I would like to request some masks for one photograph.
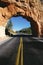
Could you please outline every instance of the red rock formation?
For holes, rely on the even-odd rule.
[[[26,0],[25,1],[22,1],[20,0],[21,2],[18,2],[14,0],[1,0],[0,2],[2,3],[3,2],[3,3],[6,3],[6,6],[5,7],[2,6],[2,7],[0,7],[0,25],[3,25],[4,26],[7,23],[7,20],[10,18],[14,15],[14,16],[20,15],[21,16],[27,19],[27,20],[29,20],[31,24],[31,28],[32,28],[32,33],[34,36],[37,36],[40,37],[43,36],[43,8],[41,4],[40,0],[27,0],[27,3]],[[4,4],[3,4],[4,5]],[[8,5],[7,5],[8,4]]]

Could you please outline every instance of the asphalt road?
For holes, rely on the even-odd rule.
[[[31,38],[27,37],[23,37],[23,46],[24,50],[23,48],[24,53],[23,51],[24,57],[24,65],[43,65],[43,38],[41,39],[40,39],[36,37],[29,37]]]
[[[20,38],[18,37],[14,37],[16,38],[11,38],[10,40],[6,42],[1,45],[0,46],[0,65],[15,65],[17,53],[20,41],[19,42]]]
[[[0,45],[0,65],[43,65],[43,38],[40,39],[36,37],[31,37],[31,36],[22,36],[22,37],[19,36],[16,36],[5,42],[5,43],[3,43],[2,45]],[[23,49],[22,50],[24,51],[21,53],[22,55],[21,55],[21,57],[24,57],[22,58],[23,61],[21,61],[21,64],[16,64],[17,53],[19,55],[20,52],[20,47],[21,47],[20,43],[23,44]],[[19,48],[19,53],[18,53],[18,48]],[[21,38],[21,42],[20,42],[20,38]],[[18,63],[18,60],[17,60],[17,63]],[[20,60],[21,58],[20,59],[18,58]],[[23,53],[23,54],[22,54]],[[18,56],[19,57],[19,56]],[[20,62],[19,63],[20,63]],[[22,63],[23,62],[23,63]]]

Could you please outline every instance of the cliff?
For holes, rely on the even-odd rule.
[[[25,18],[29,21],[30,21],[31,25],[32,32],[33,36],[35,36],[42,37],[43,35],[43,5],[41,1],[42,0],[0,0],[0,4],[1,2],[0,7],[0,26],[6,26],[7,23],[9,19],[13,16],[21,16]]]

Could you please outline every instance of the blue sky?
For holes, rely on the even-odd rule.
[[[18,31],[24,28],[26,28],[30,27],[30,22],[29,22],[25,19],[20,16],[18,17],[12,17],[11,20],[13,25],[12,28],[13,30]]]

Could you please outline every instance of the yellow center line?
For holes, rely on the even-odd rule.
[[[23,65],[23,41],[21,36],[20,40],[20,44],[18,50],[16,61],[16,65],[19,65],[19,60],[21,60],[21,61],[21,65]],[[20,51],[21,53],[21,59],[20,58]]]
[[[21,45],[22,43],[21,47],[22,45],[21,50],[21,65],[23,65],[23,39]]]

